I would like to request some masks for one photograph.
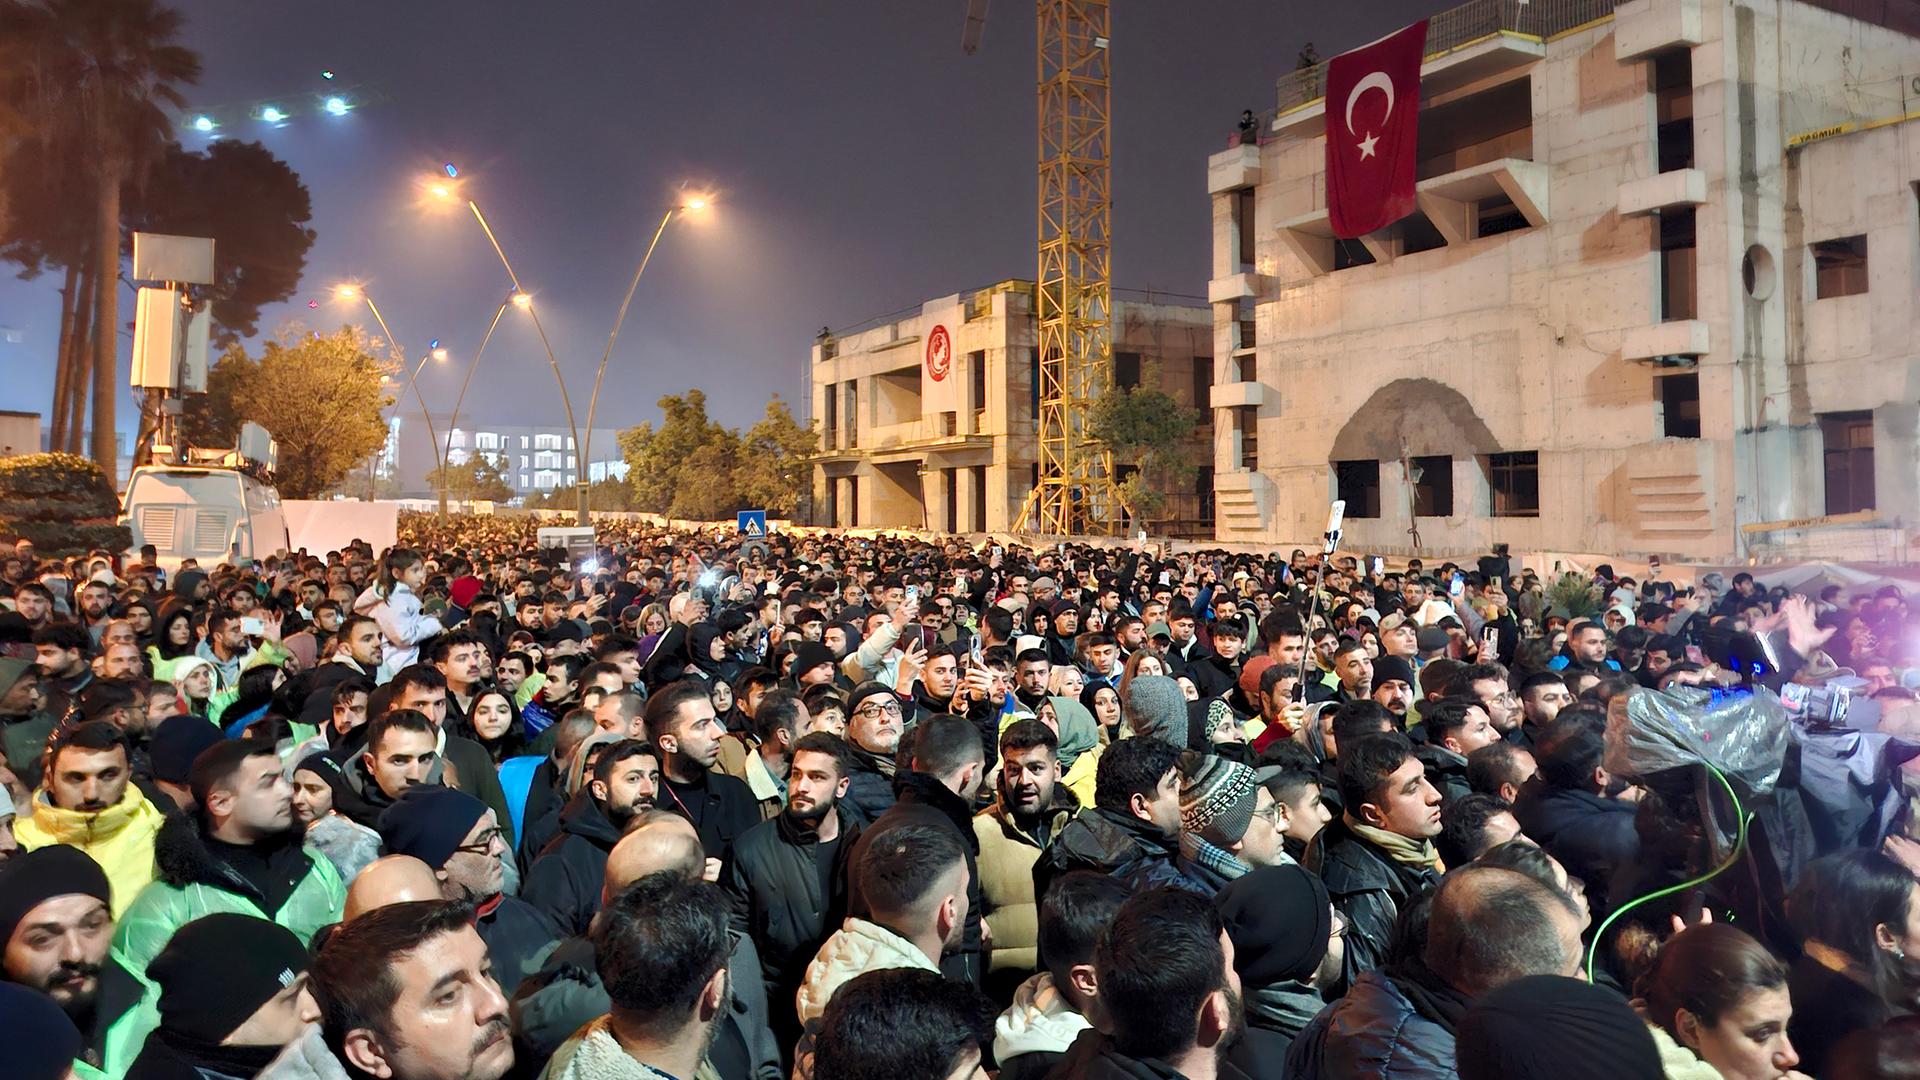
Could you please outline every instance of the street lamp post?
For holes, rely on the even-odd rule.
[[[583,447],[562,372],[534,305],[532,295],[524,289],[493,230],[476,202],[470,198],[463,198],[449,182],[435,181],[427,189],[433,197],[445,201],[463,201],[482,229],[507,273],[513,289],[510,299],[512,305],[528,313],[545,351],[559,387],[573,443],[578,454]],[[581,486],[577,491],[577,522],[582,526],[589,522],[585,489]],[[576,481],[581,473],[576,470]]]
[[[507,308],[511,302],[511,298],[501,303],[492,319],[480,346],[471,361],[448,422],[445,448],[442,454],[443,461],[450,459],[451,443],[459,411],[477,365]],[[446,501],[449,468],[443,465],[441,473],[440,497],[443,508]],[[473,453],[478,454],[477,442]]]
[[[439,514],[444,516],[447,509],[445,481],[447,469],[427,406],[417,383],[417,377],[429,359],[444,362],[448,355],[444,348],[434,348],[424,354],[407,380],[421,409],[441,482],[440,487]],[[347,301],[360,300],[364,302],[392,346],[406,356],[405,352],[388,325],[369,292],[357,285],[343,284],[335,288],[335,297]],[[369,484],[372,490],[373,479],[370,475]]]
[[[597,370],[589,405],[588,421],[584,441],[580,444],[581,486],[583,505],[587,486],[584,481],[590,461],[589,448],[594,427],[598,396],[606,368],[640,281],[664,232],[677,212],[704,210],[709,202],[704,196],[690,196],[678,204],[667,209],[646,248],[621,305]]]

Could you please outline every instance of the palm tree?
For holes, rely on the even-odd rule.
[[[93,279],[91,383],[92,425],[91,455],[116,482],[115,424],[118,342],[117,286],[122,249],[120,196],[124,185],[139,182],[172,138],[166,108],[185,108],[179,88],[196,82],[202,66],[196,53],[175,43],[184,22],[182,15],[151,0],[0,0],[0,42],[8,42],[0,59],[0,106],[25,117],[43,148],[64,143],[88,164],[92,204],[92,265],[80,268]],[[69,379],[70,391],[79,394],[77,380]]]

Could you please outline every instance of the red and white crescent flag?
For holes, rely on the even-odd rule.
[[[1389,225],[1414,211],[1421,65],[1427,33],[1426,19],[1370,44],[1334,57],[1328,64],[1325,104],[1327,197],[1332,230],[1337,237],[1354,238]]]

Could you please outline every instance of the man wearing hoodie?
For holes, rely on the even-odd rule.
[[[584,934],[599,908],[607,859],[628,825],[639,814],[655,807],[663,786],[658,749],[648,742],[629,739],[610,744],[593,764],[592,779],[573,796],[560,815],[560,833],[536,856],[528,871],[521,897],[549,917],[565,934]]]
[[[54,724],[54,718],[40,708],[39,671],[32,661],[16,657],[0,656],[0,746],[9,769],[30,789],[41,781],[43,751]]]
[[[1089,871],[1074,871],[1058,877],[1038,907],[1038,944],[1045,968],[1021,984],[1013,994],[1011,1005],[994,1023],[993,1053],[1000,1066],[999,1080],[1039,1080],[1051,1070],[1082,1032],[1094,1028],[1101,1018],[1094,954],[1098,940],[1132,893],[1125,885],[1108,876]]]
[[[16,821],[15,836],[26,852],[57,844],[78,848],[101,865],[110,880],[116,902],[113,913],[117,918],[153,878],[155,840],[165,816],[131,780],[127,737],[112,722],[100,720],[83,723],[62,732],[49,747],[45,785],[34,793],[27,814]]]

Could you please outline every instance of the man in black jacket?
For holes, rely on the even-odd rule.
[[[561,811],[560,832],[530,865],[521,897],[552,919],[563,933],[584,934],[599,906],[607,857],[628,824],[639,814],[655,807],[662,782],[658,752],[650,743],[628,739],[608,746],[595,762],[592,778]]]
[[[1534,749],[1539,771],[1522,789],[1513,812],[1525,833],[1565,866],[1569,874],[1585,882],[1595,916],[1601,917],[1610,910],[1606,888],[1618,869],[1633,862],[1640,848],[1635,823],[1637,803],[1614,797],[1615,779],[1603,766],[1605,717],[1592,707],[1569,707],[1544,731]]]
[[[1449,697],[1427,707],[1423,715],[1423,726],[1427,742],[1415,748],[1415,753],[1421,760],[1429,780],[1448,803],[1469,794],[1471,790],[1467,777],[1467,757],[1474,751],[1500,740],[1499,732],[1493,727],[1485,707],[1465,697]]]
[[[1440,797],[1404,736],[1393,732],[1341,741],[1339,749],[1339,787],[1346,812],[1326,830],[1320,859],[1308,868],[1317,871],[1349,926],[1343,970],[1346,983],[1383,962],[1395,920],[1407,903],[1436,885],[1443,870],[1432,839],[1441,833]]]
[[[812,732],[794,744],[786,807],[780,815],[747,831],[737,841],[721,882],[733,899],[733,929],[751,937],[758,951],[778,1045],[791,1048],[802,1033],[792,1003],[809,962],[847,913],[848,858],[861,828],[839,801],[848,787],[850,764],[845,742],[829,732]]]
[[[968,909],[961,947],[942,958],[942,972],[980,987],[983,975],[980,917],[982,906],[977,861],[979,842],[972,823],[973,800],[984,779],[986,769],[977,731],[968,721],[948,714],[930,718],[914,730],[910,772],[898,779],[896,804],[864,831],[848,856],[856,866],[874,839],[894,828],[910,825],[929,825],[951,830],[964,851],[968,877]],[[849,890],[849,914],[863,919],[871,915],[856,883]]]
[[[645,719],[647,734],[659,751],[663,781],[659,795],[660,806],[681,814],[695,825],[708,859],[720,860],[737,837],[763,820],[757,799],[743,780],[712,770],[718,760],[723,733],[705,683],[695,680],[679,680],[660,689],[646,703]]]
[[[1053,879],[1071,870],[1091,870],[1112,876],[1135,889],[1171,884],[1204,894],[1209,891],[1180,866],[1179,750],[1159,738],[1137,735],[1110,745],[1097,763],[1095,806],[1078,814],[1055,835],[1034,864],[1034,896],[1044,898]]]

